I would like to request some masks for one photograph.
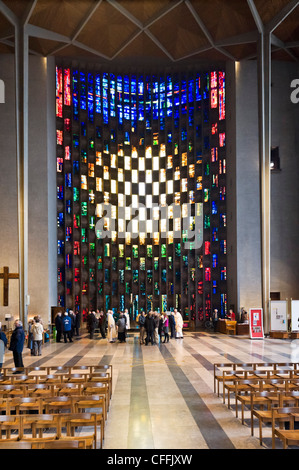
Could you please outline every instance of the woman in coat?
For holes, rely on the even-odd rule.
[[[34,317],[34,323],[32,327],[33,343],[33,355],[36,356],[40,356],[41,352],[43,336],[44,329],[43,326],[38,317]]]

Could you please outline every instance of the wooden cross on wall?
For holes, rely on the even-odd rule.
[[[8,306],[9,290],[9,279],[19,279],[19,274],[17,273],[9,273],[9,269],[8,267],[4,267],[3,269],[3,273],[0,273],[0,279],[3,279],[3,304],[4,306]]]

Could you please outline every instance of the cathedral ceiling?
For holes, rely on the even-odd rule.
[[[270,33],[271,37],[272,58],[278,60],[297,61],[299,57],[299,2],[286,0],[0,0],[0,53],[14,52],[15,30],[23,25],[28,35],[29,52],[34,55],[53,56],[75,60],[80,59],[90,60],[115,66],[137,65],[162,66],[184,66],[200,61],[250,60],[257,57],[259,39],[262,33]]]

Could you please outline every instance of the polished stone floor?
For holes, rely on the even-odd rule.
[[[166,344],[140,346],[137,332],[130,332],[126,343],[109,343],[97,334],[92,341],[83,330],[82,335],[75,338],[73,343],[56,343],[51,341],[43,345],[42,357],[31,357],[28,349],[24,349],[24,365],[76,365],[113,364],[113,393],[106,428],[104,449],[267,449],[271,448],[271,428],[266,426],[264,430],[264,447],[259,446],[258,429],[256,424],[255,437],[251,436],[248,415],[244,426],[235,415],[234,407],[230,410],[213,391],[213,363],[218,362],[297,362],[299,357],[299,340],[283,340],[266,338],[262,340],[252,340],[248,337],[232,336],[204,331],[194,332],[185,332],[184,339],[172,339]],[[13,366],[12,353],[6,352],[4,366]],[[277,448],[281,448],[278,442]]]

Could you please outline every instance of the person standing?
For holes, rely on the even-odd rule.
[[[164,312],[163,315],[163,325],[164,339],[163,343],[168,342],[169,342],[169,320],[167,312]]]
[[[71,337],[73,338],[75,331],[75,316],[73,310],[70,310],[69,312],[69,316],[71,319]]]
[[[108,322],[108,329],[107,336],[108,342],[112,343],[116,341],[116,328],[112,310],[108,310],[107,320]]]
[[[34,324],[32,325],[33,345],[33,355],[36,356],[41,356],[41,352],[43,336],[44,329],[43,326],[38,317],[34,317]]]
[[[119,318],[117,322],[118,332],[118,339],[120,343],[125,342],[126,342],[126,319],[125,315],[121,312]]]
[[[154,332],[155,326],[154,321],[151,310],[146,317],[145,324],[145,328],[147,335],[145,341],[145,343],[147,346],[150,341],[153,346],[154,342]]]
[[[157,345],[159,342],[159,328],[160,316],[158,312],[154,312],[153,315],[154,323],[155,327],[154,332],[154,340]]]
[[[170,333],[170,337],[171,339],[175,338],[175,318],[173,312],[171,311],[169,315],[169,323]]]
[[[212,321],[214,329],[215,333],[216,332],[218,321],[218,310],[216,309],[215,308],[212,314]]]
[[[64,315],[62,320],[63,332],[64,338],[64,342],[67,343],[67,339],[69,339],[69,342],[72,342],[72,322],[70,317],[67,312],[64,312]]]
[[[32,319],[28,321],[28,335],[27,346],[29,350],[30,348],[31,354],[31,355],[35,355],[33,353],[33,337],[32,328],[34,324],[34,319]]]
[[[145,311],[144,313],[143,309],[138,317],[138,322],[140,329],[140,344],[144,344],[145,340],[145,321],[146,317],[145,316]]]
[[[98,322],[94,311],[90,311],[87,317],[87,327],[89,332],[90,338],[91,339],[95,338],[94,337],[95,328],[96,328]]]
[[[124,314],[126,321],[126,330],[125,332],[127,337],[129,335],[127,334],[130,329],[130,316],[128,310],[129,309],[125,309]]]
[[[4,361],[5,351],[5,349],[7,346],[8,341],[6,336],[4,332],[2,330],[2,325],[0,321],[0,374],[1,372]]]
[[[183,331],[182,333],[183,327],[183,321],[181,313],[176,310],[178,309],[175,309],[174,311],[176,330],[176,338],[183,338]]]
[[[104,340],[106,337],[106,333],[105,328],[106,318],[103,311],[101,311],[97,310],[98,314],[98,323],[101,335]]]
[[[13,331],[11,336],[9,350],[13,352],[13,354],[14,364],[16,368],[24,368],[22,355],[24,344],[25,338],[25,334],[23,329],[23,325],[21,321],[22,320],[16,320],[15,323],[15,328]],[[21,373],[18,371],[16,371],[16,373]]]
[[[63,330],[62,319],[62,313],[60,312],[58,312],[55,318],[56,337],[56,342],[61,342],[62,328]]]
[[[76,336],[80,336],[81,317],[81,315],[80,311],[76,311],[74,315],[75,322],[74,323],[74,331]]]

